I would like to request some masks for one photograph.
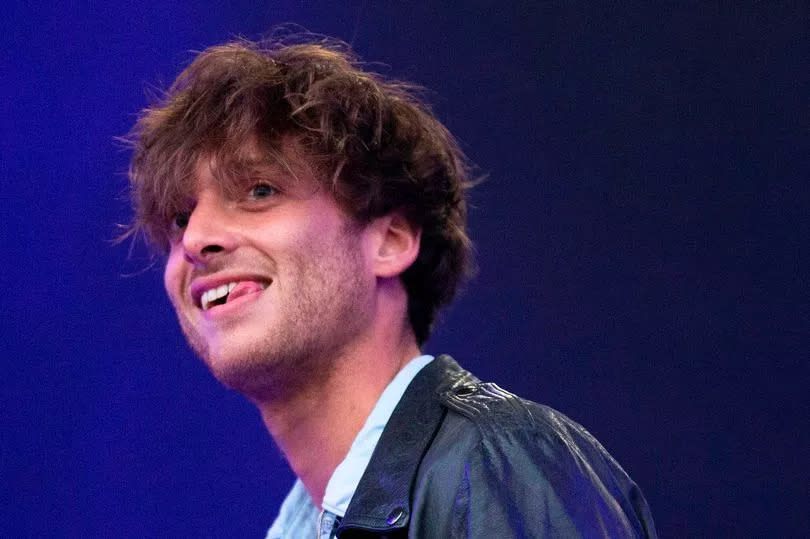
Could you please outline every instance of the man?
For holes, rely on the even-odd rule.
[[[319,44],[271,45],[241,41],[205,50],[177,79],[161,102],[143,112],[133,132],[134,153],[130,174],[135,213],[132,233],[140,232],[166,253],[165,286],[187,340],[221,382],[242,393],[259,408],[265,425],[298,477],[267,537],[431,537],[656,536],[643,495],[613,459],[584,429],[555,411],[517,397],[466,372],[448,356],[434,358],[420,353],[438,309],[452,299],[469,263],[470,242],[465,232],[467,161],[449,133],[405,86],[366,72],[340,47]]]

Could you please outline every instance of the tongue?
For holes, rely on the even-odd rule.
[[[239,297],[250,294],[260,292],[263,290],[262,286],[258,283],[253,281],[242,281],[237,284],[232,291],[228,294],[226,302],[229,302]]]

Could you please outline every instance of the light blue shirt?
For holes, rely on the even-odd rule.
[[[409,361],[386,387],[351,446],[346,456],[334,471],[326,487],[322,504],[324,514],[315,506],[301,481],[297,480],[283,502],[278,515],[267,533],[266,539],[293,539],[318,537],[328,539],[336,518],[343,517],[381,435],[390,417],[410,383],[420,370],[435,358],[424,354]],[[320,531],[315,532],[320,524]]]

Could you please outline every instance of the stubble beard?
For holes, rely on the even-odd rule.
[[[254,402],[278,402],[303,393],[309,388],[321,386],[333,373],[337,363],[345,354],[347,346],[360,334],[367,323],[371,307],[371,293],[367,284],[362,281],[362,262],[351,256],[352,250],[341,245],[316,258],[311,256],[306,260],[298,260],[299,277],[286,288],[283,280],[272,284],[279,287],[278,295],[283,307],[276,318],[257,339],[232,346],[220,345],[218,353],[214,352],[206,339],[186,316],[179,316],[180,325],[191,347],[209,368],[217,380],[227,387],[241,393]]]

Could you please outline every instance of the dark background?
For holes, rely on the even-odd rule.
[[[165,87],[197,51],[238,34],[256,37],[278,23],[289,22],[351,42],[364,59],[383,62],[379,71],[427,85],[434,108],[490,180],[474,190],[470,227],[478,248],[479,275],[443,318],[427,351],[451,353],[479,376],[561,410],[590,429],[644,489],[662,536],[808,536],[808,509],[808,191],[808,5],[800,2],[691,3],[687,6],[651,7],[644,3],[598,8],[590,2],[307,2],[159,3],[161,2],[10,3],[0,21],[0,201],[2,266],[0,537],[262,537],[293,479],[251,405],[218,385],[185,346],[162,288],[160,263],[149,270],[145,251],[109,243],[130,213],[123,199],[128,154],[113,139],[129,130],[150,86]]]

